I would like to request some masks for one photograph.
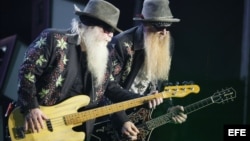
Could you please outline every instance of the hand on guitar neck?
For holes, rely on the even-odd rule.
[[[178,124],[180,124],[186,121],[187,117],[187,114],[184,113],[184,107],[179,105],[171,107],[167,110],[169,111],[167,112],[172,114],[171,117],[173,118],[171,118],[173,123]]]

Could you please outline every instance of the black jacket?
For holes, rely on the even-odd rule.
[[[23,112],[27,112],[30,109],[39,107],[39,105],[48,106],[54,105],[61,102],[66,99],[76,95],[83,94],[88,95],[91,99],[90,105],[95,105],[89,107],[93,108],[107,96],[112,102],[119,102],[137,97],[122,89],[116,82],[111,79],[112,77],[111,73],[112,71],[111,62],[109,61],[103,84],[99,87],[93,89],[91,72],[88,71],[86,59],[86,55],[77,44],[78,34],[72,34],[70,30],[46,29],[30,44],[25,54],[24,60],[20,67],[19,75],[18,94],[18,103],[21,107]],[[89,135],[93,127],[93,122],[87,125],[86,134]],[[108,92],[104,95],[105,90]],[[99,97],[96,96],[98,92]]]

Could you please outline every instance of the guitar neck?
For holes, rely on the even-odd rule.
[[[193,112],[201,109],[207,106],[211,105],[215,103],[219,104],[223,103],[223,104],[227,102],[232,101],[236,98],[236,91],[234,88],[230,87],[230,88],[223,89],[220,91],[215,92],[212,96],[209,97],[184,107],[184,112],[185,114],[189,114]],[[141,137],[139,138],[146,138],[147,140],[148,141],[153,130],[154,129],[158,127],[168,123],[172,121],[172,117],[177,114],[175,112],[174,110],[173,112],[169,112],[165,114],[160,116],[153,119],[151,119],[142,124],[136,126],[139,128],[139,129],[141,133],[145,133],[146,134],[141,134]]]
[[[110,105],[97,108],[81,112],[68,115],[64,116],[64,120],[66,125],[75,124],[81,123],[86,121],[92,119],[110,114],[116,112],[128,109],[134,107],[142,105],[146,103],[146,102],[155,98],[167,98],[164,95],[165,92],[161,92],[161,93],[146,96],[130,100],[113,104]]]
[[[209,97],[204,99],[189,105],[184,107],[185,114],[189,114],[193,112],[201,109],[214,103],[213,99],[211,98],[213,97]]]
[[[170,122],[171,122],[172,119],[171,119],[173,115],[173,113],[168,113],[166,114],[165,114],[156,118],[150,120],[145,123],[146,128],[150,130],[151,130],[158,127]],[[185,114],[189,114],[193,112],[201,109],[214,103],[213,99],[211,98],[213,97],[208,97],[208,98],[201,100],[192,104],[188,105],[184,107]]]
[[[64,121],[66,125],[75,124],[81,123],[86,121],[92,119],[110,114],[120,111],[129,109],[130,108],[139,106],[144,104],[147,102],[156,98],[162,98],[179,97],[183,97],[191,93],[198,93],[200,89],[198,85],[187,85],[183,86],[168,86],[164,87],[164,91],[163,91],[159,93],[141,97],[126,101],[113,104],[106,106],[101,107],[85,111],[64,116]]]

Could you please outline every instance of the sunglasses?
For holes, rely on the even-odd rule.
[[[168,30],[169,28],[170,27],[160,26],[162,27],[157,26],[153,26],[157,31],[161,31],[165,29]]]
[[[114,33],[115,31],[116,30],[112,27],[106,24],[102,24],[98,25],[95,25],[100,27],[103,28],[104,31],[110,33]]]
[[[157,22],[153,23],[149,23],[158,31],[161,31],[165,29],[168,30],[170,28],[171,24],[172,23],[164,22]]]
[[[109,25],[105,23],[104,22],[94,18],[84,16],[80,16],[80,19],[82,23],[88,26],[98,26],[102,28],[103,28],[104,31],[109,33],[113,32],[111,33],[115,32],[115,29]]]

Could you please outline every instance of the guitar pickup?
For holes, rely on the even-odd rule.
[[[50,119],[46,120],[47,129],[52,132],[53,130],[53,128],[50,120],[48,120]]]

